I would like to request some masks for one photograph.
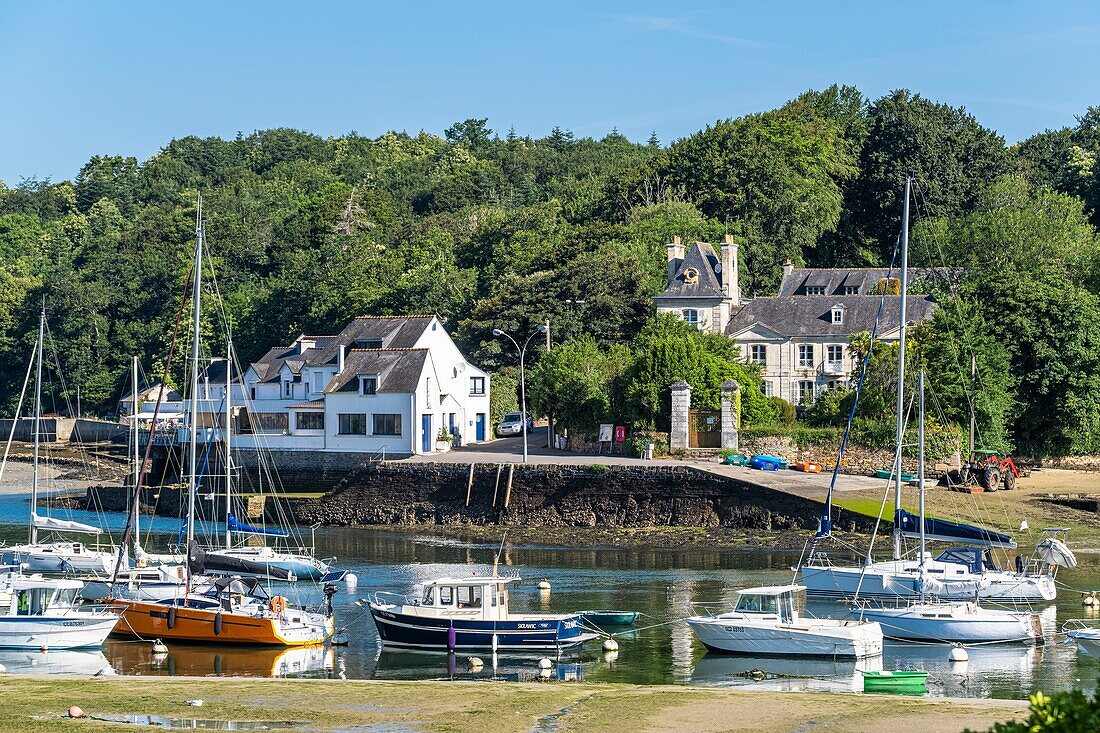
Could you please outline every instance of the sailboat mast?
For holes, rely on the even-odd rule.
[[[231,436],[232,430],[232,405],[231,396],[232,374],[232,353],[231,344],[227,343],[225,394],[225,405],[226,409],[225,422],[225,488],[226,492],[225,507],[225,545],[227,550],[232,547],[232,536],[229,523],[229,516],[231,512],[232,464]]]
[[[37,508],[40,475],[39,471],[41,434],[41,409],[45,316],[45,308],[44,303],[41,308],[37,352],[35,405],[34,412],[34,436],[31,511],[30,544],[36,544],[38,534],[35,519]]]
[[[194,528],[195,518],[195,499],[197,488],[197,441],[198,419],[198,384],[200,349],[199,341],[200,335],[201,281],[202,254],[203,250],[202,205],[200,194],[196,216],[196,233],[194,275],[192,292],[193,296],[191,374],[191,389],[189,455],[188,507],[187,528],[187,544],[189,548],[195,536]]]
[[[922,570],[925,564],[926,534],[925,519],[925,458],[924,454],[925,448],[925,373],[923,367],[919,372],[919,412],[918,435],[918,485],[919,507],[919,563]],[[922,585],[922,602],[923,600],[923,583]]]
[[[140,494],[138,490],[140,482],[140,473],[141,469],[139,451],[138,388],[138,379],[139,357],[135,355],[132,361],[132,411],[133,433],[132,459],[133,463],[133,486],[135,490],[132,508],[135,543],[140,542],[139,514]]]
[[[896,520],[902,507],[902,448],[904,440],[904,397],[907,319],[908,258],[909,210],[912,176],[906,175],[903,210],[903,225],[901,235],[901,274],[899,328],[898,383],[896,436],[897,454],[894,469],[895,489],[894,493],[895,515],[895,524],[893,534],[893,559],[897,560],[901,559],[902,541],[901,528]]]

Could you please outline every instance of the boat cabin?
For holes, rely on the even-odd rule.
[[[424,583],[420,599],[413,604],[416,608],[429,611],[435,615],[458,616],[489,620],[502,620],[508,618],[508,586],[520,580],[517,576],[502,577],[496,576],[473,577],[462,578],[442,578]]]
[[[49,579],[38,576],[30,576],[16,578],[11,584],[11,600],[8,610],[8,616],[40,616],[52,611],[71,609],[76,602],[78,594],[84,584],[80,581],[64,579]]]
[[[774,617],[785,623],[793,623],[798,617],[804,598],[805,587],[796,585],[747,588],[738,591],[738,600],[733,613],[748,614]]]
[[[974,547],[957,547],[943,551],[936,558],[937,562],[965,565],[970,572],[979,575],[988,570],[994,571],[998,569],[994,561],[990,550]]]

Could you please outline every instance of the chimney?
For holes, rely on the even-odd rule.
[[[788,257],[785,261],[783,267],[783,272],[784,278],[790,276],[793,272],[794,266],[792,260]]]
[[[722,282],[723,290],[727,298],[731,301],[731,305],[736,307],[740,302],[738,250],[738,245],[735,241],[733,235],[727,233],[721,246]]]
[[[338,373],[344,372],[345,362],[345,345],[339,343],[337,353],[337,361]]]
[[[672,280],[685,256],[685,249],[682,244],[680,236],[674,236],[672,242],[667,245],[667,281],[671,284]]]

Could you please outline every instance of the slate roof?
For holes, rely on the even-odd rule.
[[[680,261],[676,271],[665,289],[657,298],[680,297],[725,297],[720,279],[715,270],[720,261],[712,246],[708,243],[697,242],[687,250],[684,258]],[[698,277],[695,283],[688,283],[685,274],[690,268],[698,271]]]
[[[289,409],[313,409],[324,410],[324,399],[316,399],[314,400],[310,400],[290,405]]]
[[[428,350],[423,348],[384,348],[382,349],[353,349],[345,353],[345,369],[333,379],[325,389],[326,393],[351,391],[358,392],[358,375],[378,374],[377,393],[410,393],[416,390],[428,356]]]
[[[260,382],[273,382],[278,381],[280,369],[284,363],[289,367],[294,374],[299,374],[305,365],[327,363],[318,359],[330,349],[335,353],[335,336],[317,336],[315,337],[303,337],[307,340],[315,341],[315,347],[299,354],[299,346],[297,342],[289,346],[283,346],[273,347],[257,361],[252,363],[252,367],[257,374]]]
[[[779,287],[777,296],[806,296],[805,286],[824,286],[826,296],[842,296],[846,287],[858,287],[857,295],[869,295],[878,282],[886,277],[889,272],[888,268],[794,268],[791,273],[784,276]],[[957,271],[945,268],[909,268],[910,284],[922,280],[952,278]],[[895,268],[891,277],[900,278],[900,271]]]
[[[348,349],[353,348],[356,343],[377,340],[382,341],[382,348],[413,348],[435,317],[431,315],[415,315],[413,316],[360,316],[355,318],[336,336],[324,338],[331,339],[322,344],[319,340],[315,353],[309,354],[309,364],[335,364],[337,358],[338,346],[342,344]]]
[[[726,330],[727,335],[733,335],[749,327],[759,324],[784,336],[848,336],[854,333],[872,331],[881,301],[881,296],[845,296],[835,297],[777,296],[753,298],[732,316]],[[935,305],[934,301],[924,296],[907,296],[907,320],[912,323],[930,319]],[[880,335],[898,329],[900,296],[887,296],[879,329]],[[844,323],[834,324],[831,317],[832,308],[838,305],[844,307]]]

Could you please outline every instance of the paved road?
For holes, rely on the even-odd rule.
[[[536,427],[528,436],[528,463],[548,465],[605,465],[664,466],[685,465],[816,500],[824,500],[830,477],[830,473],[808,474],[795,471],[764,472],[742,467],[721,465],[716,458],[646,460],[618,455],[581,454],[550,449],[546,447],[547,431],[546,427]],[[414,462],[471,463],[519,463],[523,462],[521,437],[508,437],[453,449],[445,453],[415,456],[404,460]],[[870,477],[842,475],[838,481],[838,492],[861,490],[872,488],[884,488],[884,480]]]

